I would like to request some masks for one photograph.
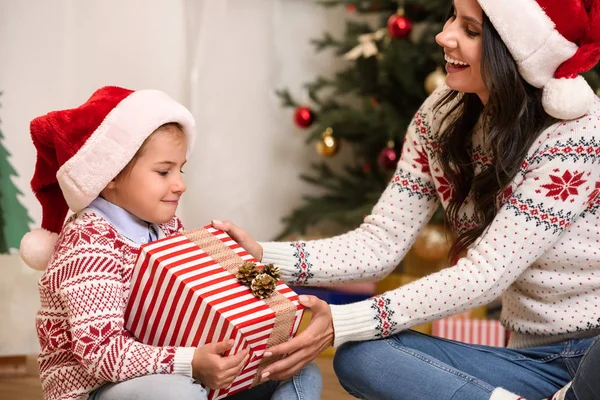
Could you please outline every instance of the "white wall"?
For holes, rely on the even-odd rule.
[[[300,102],[307,102],[308,98],[301,86],[319,73],[329,74],[335,61],[331,54],[315,54],[310,39],[320,36],[324,29],[339,31],[345,21],[337,11],[328,11],[307,0],[233,0],[225,1],[203,0],[200,14],[192,24],[197,27],[197,42],[190,48],[191,66],[190,107],[198,121],[198,144],[188,166],[188,201],[192,199],[196,203],[193,212],[186,206],[185,218],[188,225],[196,227],[209,223],[212,218],[232,220],[260,240],[271,240],[282,228],[280,218],[301,202],[301,193],[304,189],[297,177],[299,173],[306,170],[309,163],[320,157],[304,141],[308,131],[301,131],[292,124],[292,109],[282,110],[274,90],[289,87]]]
[[[305,134],[291,124],[291,110],[281,110],[273,92],[285,85],[301,95],[301,85],[319,73],[332,71],[333,56],[315,55],[308,41],[326,29],[338,32],[343,22],[339,11],[324,10],[308,0],[0,0],[0,88],[2,92],[0,114],[6,147],[12,154],[11,163],[20,175],[14,182],[25,193],[22,202],[39,225],[41,208],[28,188],[35,161],[35,153],[29,137],[28,124],[31,119],[50,110],[78,106],[98,87],[109,84],[135,88],[159,88],[190,107],[198,120],[198,145],[186,170],[188,190],[179,214],[189,228],[199,226],[213,218],[232,219],[259,239],[270,239],[281,229],[280,218],[301,202],[300,195],[308,189],[296,178],[316,156],[304,143]],[[22,266],[17,255],[0,256],[0,285],[0,355],[37,352],[34,317],[38,304],[36,283],[38,274]],[[195,70],[197,79],[189,80]],[[191,25],[199,35],[191,34]]]

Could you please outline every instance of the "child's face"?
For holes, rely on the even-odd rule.
[[[182,132],[178,132],[175,128],[161,128],[146,142],[140,157],[136,162],[128,174],[112,182],[107,187],[111,194],[108,200],[119,206],[144,221],[157,224],[168,222],[175,214],[181,196],[186,189],[181,170],[186,161],[187,144]]]

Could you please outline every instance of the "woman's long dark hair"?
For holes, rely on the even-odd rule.
[[[476,227],[463,232],[455,232],[457,236],[450,251],[450,258],[454,259],[480,236],[491,223],[497,211],[496,199],[516,175],[530,147],[543,129],[549,125],[552,119],[544,112],[541,99],[542,91],[530,85],[520,76],[517,66],[498,33],[484,12],[483,16],[481,69],[484,83],[489,91],[489,97],[485,107],[477,94],[450,91],[437,102],[436,109],[457,100],[444,119],[448,119],[449,125],[440,133],[438,158],[444,171],[454,188],[454,194],[445,212],[446,222],[454,229],[464,202],[471,192],[475,209]],[[492,164],[484,167],[482,171],[476,174],[471,156],[471,140],[475,126],[480,119],[483,125],[485,146],[487,151],[491,152]],[[450,16],[455,12],[452,8]]]

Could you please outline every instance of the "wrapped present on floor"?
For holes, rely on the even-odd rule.
[[[263,267],[248,253],[225,233],[208,226],[159,240],[142,246],[133,273],[130,293],[125,315],[126,328],[143,343],[159,346],[175,346],[198,347],[204,344],[234,339],[234,347],[224,355],[232,355],[248,349],[250,357],[241,372],[228,388],[209,391],[209,400],[220,399],[258,384],[260,372],[275,359],[263,358],[265,349],[288,340],[297,332],[304,310],[298,301],[298,295],[278,279],[270,277],[277,269],[270,266]],[[254,281],[247,267],[254,267],[249,263],[256,263],[259,272],[270,272],[257,276]],[[235,276],[239,272],[240,281],[253,287],[242,285]]]
[[[471,344],[477,344],[501,347],[506,347],[506,329],[496,320],[473,319],[455,318],[450,317],[433,322],[433,335],[444,338]]]

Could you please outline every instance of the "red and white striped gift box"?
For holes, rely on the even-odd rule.
[[[433,322],[433,330],[432,334],[439,337],[463,342],[465,343],[486,345],[500,347],[505,347],[506,343],[506,331],[499,321],[493,320],[459,319],[457,318],[447,318]]]
[[[249,350],[250,357],[247,364],[239,375],[228,388],[209,391],[209,400],[216,400],[248,388],[257,382],[254,377],[268,362],[262,357],[267,347],[290,339],[297,331],[305,309],[298,303],[298,296],[280,280],[272,297],[262,300],[253,296],[249,288],[238,283],[233,273],[223,267],[218,260],[230,265],[239,259],[239,265],[244,261],[259,263],[239,245],[223,232],[208,226],[203,229],[168,237],[142,246],[132,277],[131,290],[125,314],[126,328],[143,343],[159,346],[196,346],[234,338],[234,348],[225,355],[235,354],[245,349]],[[215,246],[202,248],[189,238],[194,238],[194,232],[199,232]]]

